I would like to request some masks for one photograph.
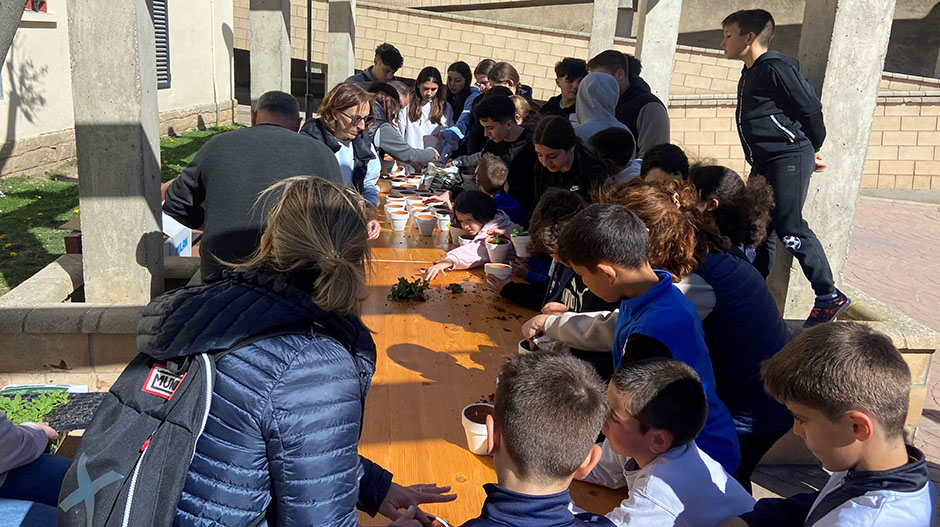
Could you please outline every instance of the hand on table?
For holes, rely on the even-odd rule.
[[[485,280],[487,287],[496,292],[499,293],[505,285],[511,282],[511,279],[501,279],[496,276],[491,274],[487,274]]]
[[[425,280],[430,281],[437,277],[439,274],[444,273],[446,276],[446,271],[452,267],[452,263],[449,261],[445,261],[443,262],[439,262],[434,264],[430,267],[425,270],[423,277]]]
[[[536,337],[543,333],[544,331],[546,321],[549,315],[544,314],[540,314],[528,320],[522,327],[523,337],[531,342]]]
[[[815,154],[815,165],[814,172],[819,173],[823,172],[828,166],[823,162],[822,158],[819,154]]]
[[[556,302],[550,302],[542,306],[541,313],[545,315],[559,315],[568,311],[568,307],[562,303]]]
[[[368,221],[366,226],[367,230],[368,240],[373,240],[379,237],[381,230],[381,225],[379,221],[374,219]]]
[[[386,495],[379,509],[379,513],[389,518],[397,517],[393,524],[402,527],[413,525],[409,523],[402,523],[403,519],[407,521],[417,521],[424,525],[430,525],[432,521],[418,506],[424,503],[441,503],[456,500],[456,494],[444,494],[450,490],[450,486],[439,486],[435,484],[419,484],[406,487],[392,482]],[[400,516],[398,510],[408,508],[404,515]],[[406,518],[411,512],[411,518]]]
[[[448,208],[452,208],[452,204],[450,198],[450,191],[445,191],[439,195],[429,197],[422,201],[426,204],[429,203],[442,203],[446,204]]]

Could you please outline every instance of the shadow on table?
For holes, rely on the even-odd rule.
[[[460,418],[461,409],[468,404],[476,402],[491,402],[495,392],[495,379],[502,362],[502,355],[496,346],[480,346],[478,350],[470,352],[470,359],[484,369],[464,367],[451,353],[439,352],[420,345],[398,344],[388,348],[387,355],[397,365],[420,374],[423,380],[416,382],[374,384],[366,406],[375,409],[376,401],[388,405],[389,411],[370,414],[370,421],[377,418],[381,421],[375,428],[373,436],[367,428],[361,442],[366,443],[373,441],[417,441],[429,439],[442,439],[462,448],[466,448],[466,440]],[[401,426],[402,419],[407,416],[407,420],[415,422],[413,426]]]

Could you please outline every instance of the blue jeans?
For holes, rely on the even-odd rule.
[[[34,527],[56,526],[56,520],[58,497],[63,479],[72,462],[70,458],[43,453],[39,458],[28,464],[9,471],[0,489],[0,525],[20,525]],[[20,500],[19,502],[3,501],[4,500]]]

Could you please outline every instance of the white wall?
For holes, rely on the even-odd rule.
[[[4,142],[72,128],[73,122],[67,19],[65,5],[59,2],[49,2],[49,13],[25,13],[2,68],[2,79],[3,97],[0,101],[0,142]]]
[[[233,99],[233,75],[232,58],[233,0],[170,0],[168,6],[169,24],[171,88],[158,90],[160,112],[213,103],[217,97],[219,102]],[[215,75],[215,88],[213,88],[213,71]]]
[[[3,94],[0,103],[0,143],[74,128],[71,87],[66,0],[48,2],[48,14],[25,13],[1,72]],[[233,98],[232,40],[233,20],[233,0],[169,0],[171,88],[158,91],[160,112],[224,102]],[[216,75],[213,89],[213,71]]]

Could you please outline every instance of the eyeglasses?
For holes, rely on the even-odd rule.
[[[359,116],[352,116],[348,114],[341,110],[337,111],[350,120],[350,125],[353,126],[357,125],[362,122],[367,126],[371,124],[373,120],[373,115]]]
[[[480,88],[482,88],[488,86],[490,83],[490,81],[485,81],[481,82],[475,82],[474,85]]]

